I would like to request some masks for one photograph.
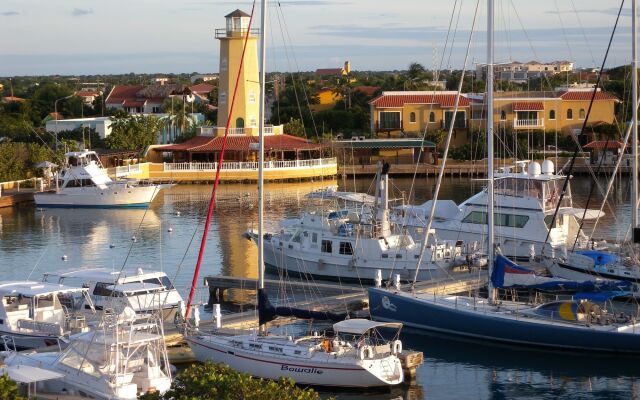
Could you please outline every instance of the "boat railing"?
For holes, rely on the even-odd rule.
[[[135,164],[131,165],[121,166],[116,167],[116,177],[120,177],[127,176],[127,175],[140,173],[142,172],[140,164]]]
[[[17,327],[19,331],[25,330],[30,331],[34,331],[56,335],[60,336],[63,335],[63,328],[59,324],[39,321],[35,321],[27,319],[19,319],[17,322]]]
[[[264,168],[267,170],[294,168],[310,168],[337,165],[337,158],[322,158],[318,159],[298,160],[288,160],[264,161]],[[219,167],[217,162],[186,162],[184,163],[163,163],[163,170],[175,172],[202,171],[215,171]],[[247,170],[258,170],[259,162],[223,162],[221,170],[232,170],[236,171]]]

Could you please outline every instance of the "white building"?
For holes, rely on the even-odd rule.
[[[96,131],[102,140],[111,134],[111,126],[112,122],[110,117],[94,117],[92,118],[81,118],[58,120],[51,120],[46,122],[46,131],[57,134],[61,132],[77,130],[78,129],[86,128],[90,130],[92,129]]]

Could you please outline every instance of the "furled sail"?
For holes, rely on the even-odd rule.
[[[262,325],[273,320],[278,316],[287,317],[294,317],[303,319],[326,320],[337,322],[342,321],[348,318],[348,314],[340,314],[328,312],[308,310],[283,306],[273,306],[268,297],[267,289],[258,289],[258,306],[259,324]]]

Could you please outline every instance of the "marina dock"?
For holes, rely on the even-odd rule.
[[[0,182],[0,208],[6,207],[10,207],[25,203],[32,203],[34,200],[34,193],[44,190],[44,183],[42,178],[32,178],[29,179],[5,182]]]

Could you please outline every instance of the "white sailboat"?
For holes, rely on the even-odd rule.
[[[489,295],[486,299],[468,296],[420,294],[378,287],[369,289],[369,304],[372,318],[382,321],[397,321],[415,329],[460,337],[505,343],[529,347],[534,346],[565,350],[640,355],[640,325],[633,316],[608,313],[607,309],[583,298],[551,302],[539,305],[531,305],[517,302],[497,301],[497,293],[493,281],[489,279],[488,286]],[[487,247],[489,255],[489,268],[491,273],[496,255],[494,244],[494,230],[493,111],[493,22],[494,14],[493,1],[489,0],[487,14],[487,100],[487,149],[488,153],[487,222]],[[449,135],[445,152],[445,161],[450,139]],[[439,181],[435,198],[439,189]]]
[[[114,181],[108,176],[107,171],[102,165],[96,151],[85,150],[65,153],[65,164],[58,176],[55,190],[35,193],[34,198],[36,205],[40,207],[79,207],[100,208],[123,207],[145,207],[150,204],[161,189],[161,185],[146,184],[144,185],[135,180],[119,181]]]
[[[293,378],[298,384],[339,387],[371,387],[395,385],[401,383],[404,377],[398,354],[403,350],[400,340],[389,342],[376,333],[381,328],[394,328],[399,331],[401,324],[394,323],[388,324],[359,319],[352,319],[333,324],[334,337],[327,337],[319,335],[297,338],[290,336],[277,336],[256,332],[238,335],[224,335],[219,332],[186,331],[185,338],[199,361],[211,361],[224,363],[239,371],[261,378],[276,379],[284,376]],[[328,314],[271,306],[264,288],[263,214],[264,210],[263,192],[264,174],[264,142],[262,138],[264,130],[264,110],[266,0],[262,0],[261,19],[261,88],[259,122],[260,136],[258,194],[258,304],[259,320],[261,327],[278,315],[305,315],[308,319],[315,316],[334,317]],[[206,227],[210,218],[211,205],[201,247],[202,251],[206,236]],[[190,295],[186,315],[188,319],[192,296]],[[240,23],[236,26],[248,26],[248,23]],[[196,265],[195,283],[199,265]]]
[[[130,400],[137,399],[139,395],[150,392],[164,393],[171,386],[171,374],[164,339],[164,333],[159,316],[155,314],[138,315],[128,307],[119,315],[104,315],[102,322],[96,330],[84,333],[74,337],[63,351],[36,353],[25,353],[10,352],[4,360],[5,364],[14,371],[36,367],[56,373],[56,378],[37,383],[37,393],[43,393],[109,400]]]
[[[590,280],[603,279],[630,282],[634,284],[640,284],[640,261],[633,250],[625,255],[621,249],[613,251],[593,249],[589,250],[580,249],[576,250],[569,244],[557,248],[551,254],[547,254],[544,260],[547,267],[554,276],[570,279],[581,280]],[[639,202],[638,175],[638,72],[637,37],[638,33],[637,20],[637,1],[632,0],[632,63],[631,67],[632,75],[632,119],[630,124],[631,132],[632,166],[631,220],[632,246],[640,241],[640,230],[638,224],[638,206]],[[611,178],[607,192],[608,193],[615,177],[615,172]],[[629,143],[629,131],[627,131],[624,143]],[[621,156],[617,162],[616,169],[620,166]]]

